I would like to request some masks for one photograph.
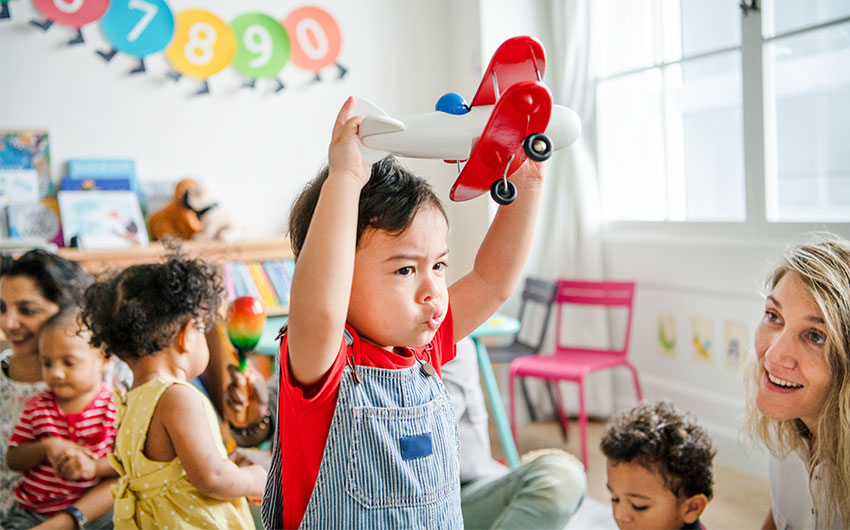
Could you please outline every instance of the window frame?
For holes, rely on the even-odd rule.
[[[675,60],[657,60],[655,64],[597,78],[594,82],[594,95],[598,90],[598,83],[611,79],[657,69],[663,73],[669,66],[741,50],[742,98],[745,216],[744,221],[616,220],[602,220],[603,233],[616,238],[669,237],[683,238],[753,240],[766,238],[777,239],[794,238],[805,232],[822,231],[850,235],[850,222],[809,222],[767,221],[767,173],[775,159],[774,134],[769,137],[765,134],[775,117],[767,107],[772,104],[772,86],[764,82],[772,76],[771,65],[764,61],[764,48],[775,40],[806,33],[850,22],[849,16],[768,35],[763,34],[762,21],[762,7],[755,9],[750,6],[746,12],[740,6],[741,26],[741,44],[680,57]]]

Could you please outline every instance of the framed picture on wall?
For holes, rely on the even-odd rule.
[[[132,191],[66,190],[58,192],[58,199],[65,247],[76,247],[82,249],[104,249],[127,248],[148,245],[149,238],[137,195]]]

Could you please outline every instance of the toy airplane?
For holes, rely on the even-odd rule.
[[[455,201],[471,200],[489,190],[494,201],[504,205],[512,203],[517,195],[516,187],[508,178],[528,158],[537,161],[547,160],[553,151],[571,145],[580,135],[581,125],[577,114],[569,108],[553,104],[551,93],[541,82],[545,68],[545,55],[541,43],[530,37],[515,37],[503,43],[492,58],[470,106],[459,94],[450,93],[441,97],[435,106],[437,111],[395,119],[367,101],[359,100],[355,113],[366,115],[359,127],[360,146],[365,162],[372,163],[390,154],[414,158],[439,158],[458,165],[459,173],[450,193],[450,198]]]

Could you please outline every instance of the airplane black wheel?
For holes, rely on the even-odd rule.
[[[527,136],[523,143],[523,149],[528,158],[532,159],[534,161],[541,162],[547,160],[552,155],[552,142],[544,133],[535,133]]]
[[[493,182],[490,189],[490,194],[494,201],[501,205],[509,205],[517,198],[517,189],[514,183],[508,180],[499,179]]]

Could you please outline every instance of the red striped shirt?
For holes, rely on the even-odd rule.
[[[60,409],[52,392],[47,391],[37,394],[28,400],[9,442],[10,447],[30,443],[49,437],[60,437],[87,448],[99,459],[105,457],[112,449],[116,432],[116,412],[112,389],[104,383],[97,395],[85,410],[79,413],[67,414]],[[45,515],[52,515],[73,504],[86,491],[100,481],[99,476],[89,480],[70,481],[57,476],[50,461],[45,459],[42,463],[26,472],[22,481],[15,491],[17,501],[24,509]]]

